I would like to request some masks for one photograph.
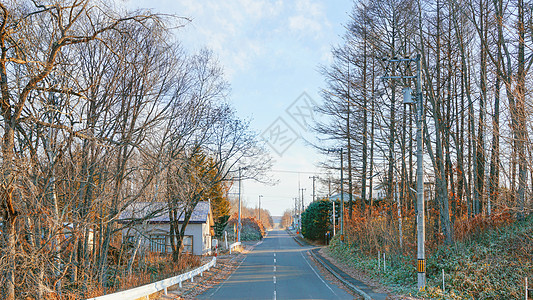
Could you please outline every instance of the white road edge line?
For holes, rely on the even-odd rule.
[[[304,255],[304,251],[300,251],[300,253],[304,259],[307,264],[308,264],[311,269],[320,280],[325,284],[328,289],[330,289],[333,294],[338,297],[338,296],[335,292],[325,281],[316,271],[311,265],[307,259]]]

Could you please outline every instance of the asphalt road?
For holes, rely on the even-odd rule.
[[[248,254],[242,263],[227,280],[199,295],[197,299],[354,299],[348,293],[324,279],[314,265],[309,259],[306,252],[311,248],[300,247],[286,231],[271,231],[261,244],[257,245],[253,251]]]

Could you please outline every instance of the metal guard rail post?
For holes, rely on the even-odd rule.
[[[144,297],[149,300],[149,295],[163,290],[166,296],[167,292],[167,288],[174,285],[179,284],[181,288],[182,282],[190,279],[193,283],[193,277],[198,275],[202,276],[204,271],[208,270],[216,264],[216,257],[212,257],[214,258],[208,263],[200,267],[189,272],[149,284],[123,291],[88,299],[86,300],[107,300],[122,299],[126,300],[131,299],[131,300],[138,299]]]
[[[234,243],[229,246],[229,251],[231,255],[233,249],[236,247],[241,245],[241,242],[236,242]]]

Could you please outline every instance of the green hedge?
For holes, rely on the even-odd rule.
[[[312,240],[325,240],[325,236],[326,232],[330,231],[332,227],[331,223],[332,203],[328,201],[322,200],[312,202],[302,214],[302,233],[305,238]]]

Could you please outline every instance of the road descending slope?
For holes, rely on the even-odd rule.
[[[353,299],[353,297],[343,290],[323,279],[307,256],[307,251],[311,248],[299,246],[290,235],[283,231],[271,231],[261,244],[257,245],[253,251],[249,253],[242,263],[228,279],[220,284],[206,291],[196,298],[200,299]]]

